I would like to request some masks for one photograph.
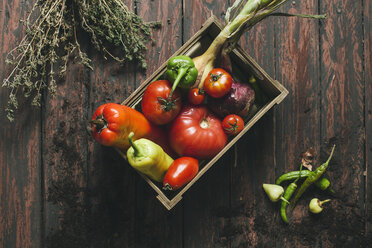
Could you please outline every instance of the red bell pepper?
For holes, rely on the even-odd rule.
[[[127,150],[130,146],[128,139],[129,132],[135,132],[134,140],[141,138],[146,138],[154,142],[163,147],[163,149],[168,150],[166,144],[166,136],[162,129],[150,123],[143,114],[132,108],[122,105],[114,103],[106,103],[97,108],[90,123],[94,139],[102,145],[115,147],[120,149]]]

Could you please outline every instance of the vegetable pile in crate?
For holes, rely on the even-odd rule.
[[[168,210],[175,206],[182,198],[183,194],[213,166],[218,159],[268,111],[276,104],[280,103],[289,92],[277,81],[272,79],[259,65],[238,46],[229,53],[231,68],[217,63],[215,69],[210,71],[202,85],[195,71],[195,65],[191,59],[203,54],[221,30],[222,25],[213,15],[193,37],[189,40],[166,62],[146,80],[120,105],[109,105],[109,117],[119,118],[115,113],[120,113],[127,118],[124,127],[120,128],[123,120],[114,119],[103,121],[98,119],[104,119],[105,115],[99,107],[91,122],[96,140],[105,145],[116,147],[118,151],[139,173],[156,192],[158,198]],[[104,139],[114,139],[106,144],[100,140],[104,134]],[[131,111],[120,112],[130,107]],[[109,134],[105,134],[108,128]],[[110,120],[114,122],[111,126]]]

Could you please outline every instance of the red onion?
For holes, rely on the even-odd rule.
[[[253,105],[255,98],[255,93],[251,86],[245,83],[237,82],[234,79],[230,90],[224,97],[220,98],[216,98],[208,97],[208,105],[211,110],[216,114],[222,118],[230,114],[237,114],[243,118],[247,116],[252,105]]]

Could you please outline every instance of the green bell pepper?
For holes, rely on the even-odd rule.
[[[166,72],[168,80],[172,83],[173,83],[172,89],[170,95],[171,96],[178,85],[181,88],[191,88],[195,82],[197,78],[198,74],[198,70],[197,70],[193,61],[190,57],[182,55],[180,55],[172,58],[168,61],[167,66],[167,70]]]
[[[132,139],[135,133],[131,132],[128,137],[131,147],[127,151],[127,159],[129,163],[133,168],[146,175],[153,180],[158,182],[162,182],[164,176],[169,167],[173,163],[173,159],[157,144],[147,139],[142,138],[135,141]]]

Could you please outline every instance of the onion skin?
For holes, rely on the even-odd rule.
[[[255,93],[250,85],[233,80],[232,86],[230,90],[224,97],[220,98],[216,98],[208,97],[208,104],[211,110],[220,117],[224,117],[230,114],[235,114],[240,116],[244,118],[249,114],[249,111],[254,102],[255,98]]]

